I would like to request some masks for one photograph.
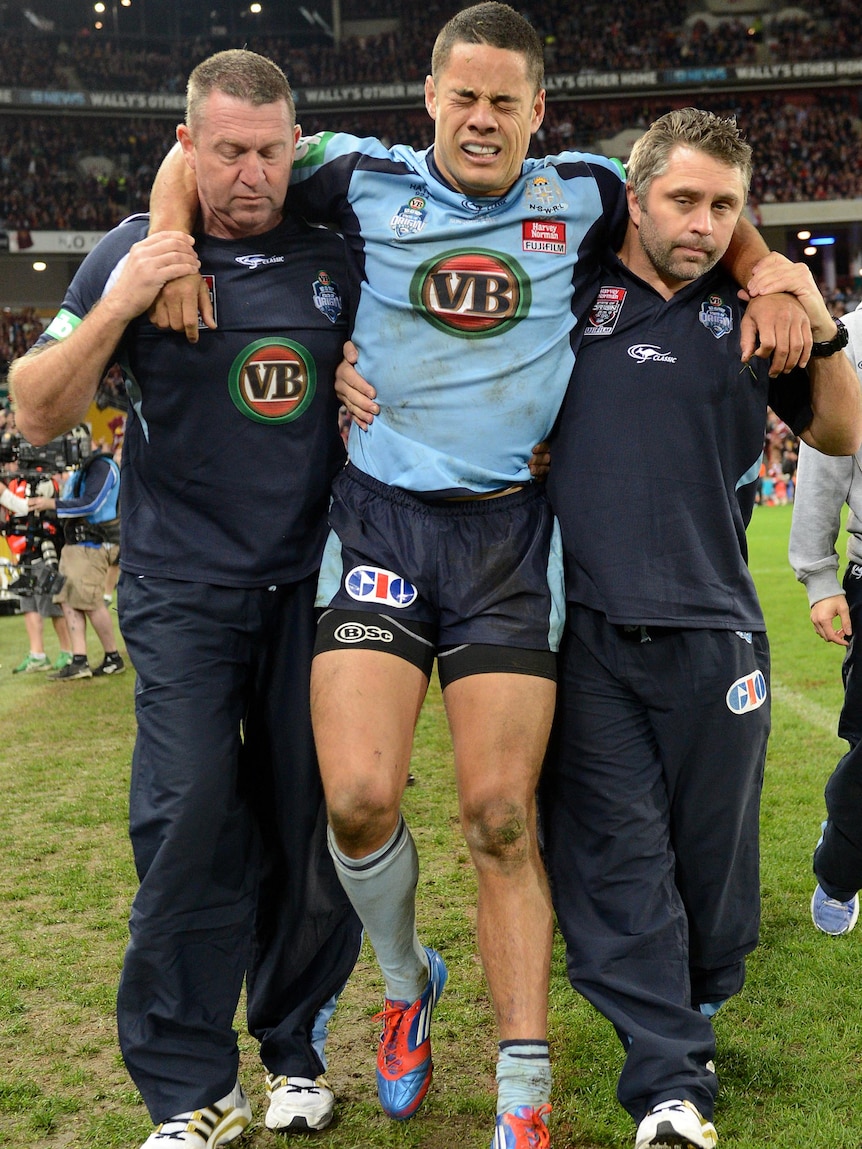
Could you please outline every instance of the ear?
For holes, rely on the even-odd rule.
[[[300,124],[296,124],[293,131],[294,141],[294,148],[298,143],[302,133]]]
[[[546,104],[546,93],[544,89],[540,89],[537,93],[534,102],[530,130],[531,134],[535,134],[541,125],[544,119]]]
[[[425,106],[428,113],[431,118],[436,121],[437,100],[435,87],[433,77],[429,74],[425,80]]]
[[[635,226],[639,225],[641,214],[641,207],[638,199],[630,183],[626,183],[626,192],[629,214],[631,219]]]
[[[182,150],[183,156],[186,162],[193,172],[195,169],[195,147],[187,124],[180,124],[177,128],[176,135]]]

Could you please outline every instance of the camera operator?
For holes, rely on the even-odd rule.
[[[16,455],[7,459],[6,481],[0,481],[0,504],[7,512],[8,517],[1,527],[11,551],[17,558],[18,575],[9,588],[18,595],[29,642],[29,650],[24,658],[13,670],[13,674],[46,671],[52,669],[52,664],[44,650],[44,618],[51,618],[61,649],[53,669],[60,670],[72,661],[70,636],[62,608],[53,602],[53,592],[59,588],[58,560],[55,539],[59,542],[54,518],[30,511],[28,496],[55,494],[57,490],[56,480],[46,473],[13,474],[17,466]]]
[[[65,577],[65,583],[53,599],[62,606],[71,637],[72,661],[49,675],[51,679],[64,680],[119,674],[126,668],[118,651],[112,618],[103,597],[106,575],[119,550],[119,504],[120,474],[118,466],[110,455],[98,453],[92,455],[66,478],[60,497],[38,496],[29,500],[30,510],[54,510],[63,527],[65,542],[60,561],[60,574]],[[104,649],[101,665],[91,670],[87,657],[86,630],[88,617]],[[90,454],[88,444],[82,455]]]

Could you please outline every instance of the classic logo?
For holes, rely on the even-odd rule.
[[[741,678],[732,684],[726,695],[726,704],[733,713],[742,714],[752,711],[763,705],[767,696],[767,687],[764,675],[759,669],[752,674]]]
[[[316,388],[316,368],[313,358],[305,348],[289,339],[262,339],[244,348],[235,359],[229,372],[229,391],[234,404],[247,417],[260,423],[284,423],[294,420],[304,412],[311,402]]]
[[[719,339],[731,332],[733,328],[733,316],[731,307],[725,303],[721,296],[713,295],[701,303],[699,314],[699,321],[707,330],[711,331],[715,338]]]
[[[528,313],[531,301],[530,281],[519,264],[510,256],[487,250],[462,249],[449,252],[423,263],[413,276],[409,293],[412,306],[435,327],[451,335],[468,338],[498,335],[508,330]]]
[[[334,632],[334,637],[338,642],[346,644],[353,644],[365,641],[374,641],[386,643],[392,643],[394,636],[392,632],[375,625],[367,625],[356,622],[350,622],[339,625]]]
[[[669,354],[664,352],[657,345],[637,344],[628,348],[628,355],[640,363],[651,362],[658,362],[673,363],[677,362],[677,358]]]
[[[241,265],[253,270],[261,266],[276,264],[283,264],[285,261],[285,256],[281,255],[275,256],[267,256],[261,253],[244,256],[235,257],[235,262]]]
[[[379,568],[362,566],[353,568],[345,578],[345,590],[350,597],[357,601],[372,602],[397,608],[407,607],[414,602],[418,594],[416,588],[396,573]]]
[[[593,305],[584,331],[584,335],[608,335],[612,333],[618,320],[626,295],[626,289],[603,285]]]

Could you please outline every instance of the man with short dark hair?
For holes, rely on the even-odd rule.
[[[769,653],[763,617],[746,560],[745,529],[752,512],[768,403],[809,445],[832,454],[852,453],[862,436],[862,403],[855,375],[839,349],[839,333],[807,268],[772,254],[758,271],[760,287],[794,291],[807,310],[815,342],[809,367],[772,380],[763,361],[741,362],[742,307],[732,278],[718,265],[746,199],[752,156],[734,121],[685,108],[658,119],[635,144],[628,167],[629,226],[617,257],[608,255],[551,448],[550,498],[561,526],[566,566],[567,625],[561,655],[557,720],[543,782],[545,854],[572,984],[612,1022],[627,1054],[617,1094],[637,1124],[636,1149],[669,1145],[701,1149],[714,1147],[715,1041],[710,1018],[745,981],[745,956],[757,943],[759,919],[759,801],[769,727]],[[634,471],[620,462],[621,444],[638,459]]]
[[[250,1122],[251,1108],[238,1079],[239,1052],[232,1024],[243,979],[247,979],[249,1025],[267,1071],[267,1127],[282,1132],[323,1128],[332,1118],[334,1097],[323,1075],[323,1024],[359,953],[360,926],[336,879],[325,845],[325,815],[310,723],[309,672],[314,636],[314,599],[331,477],[344,459],[331,380],[346,330],[343,244],[335,234],[312,229],[282,210],[298,135],[290,86],[277,65],[248,51],[227,51],[200,63],[190,77],[187,119],[177,134],[201,200],[201,227],[194,233],[147,233],[147,217],[134,217],[111,232],[84,262],[41,346],[15,365],[13,383],[20,424],[29,437],[45,439],[79,420],[115,352],[123,366],[132,406],[123,451],[122,573],[118,596],[122,632],[135,669],[138,733],[132,767],[130,826],[139,884],[117,1002],[122,1054],[156,1124],[145,1149],[208,1149],[235,1139]],[[142,314],[165,282],[201,268],[220,324],[219,333],[190,348],[184,338],[158,332]]]

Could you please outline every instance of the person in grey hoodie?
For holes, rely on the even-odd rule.
[[[838,724],[838,735],[849,743],[849,751],[840,759],[825,788],[827,816],[814,854],[813,869],[818,882],[811,901],[811,913],[815,926],[826,934],[839,935],[852,931],[859,914],[859,891],[862,886],[862,449],[853,456],[828,457],[800,442],[797,483],[789,545],[789,562],[808,593],[811,621],[820,638],[846,648],[842,669],[845,697]],[[862,304],[842,320],[850,336],[845,350],[862,382]],[[842,585],[838,578],[839,557],[836,548],[844,503],[850,508],[847,520],[847,566]]]

